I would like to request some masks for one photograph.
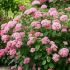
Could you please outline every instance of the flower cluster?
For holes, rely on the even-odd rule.
[[[16,52],[16,48],[21,48],[22,44],[22,39],[25,35],[25,33],[21,31],[22,29],[22,24],[17,22],[20,20],[21,16],[17,16],[17,17],[7,23],[1,25],[1,31],[0,36],[1,34],[1,40],[6,44],[5,48],[0,50],[0,57],[1,57],[6,54],[10,56],[12,59],[17,53]],[[20,31],[22,32],[19,32]]]

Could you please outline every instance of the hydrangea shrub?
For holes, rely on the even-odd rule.
[[[7,23],[1,25],[0,36],[1,36],[1,40],[5,45],[6,46],[2,49],[0,49],[0,58],[4,58],[2,57],[7,56],[7,59],[10,60],[9,64],[10,66],[13,62],[13,67],[12,65],[11,69],[15,69],[16,70],[17,67],[17,70],[67,70],[65,69],[69,70],[70,68],[70,47],[69,49],[70,45],[70,30],[68,25],[67,25],[69,21],[69,16],[62,12],[60,12],[55,8],[51,8],[48,10],[46,5],[44,4],[43,6],[43,2],[47,1],[45,0],[39,0],[41,1],[34,0],[37,2],[33,2],[31,3],[32,7],[28,9],[25,10],[24,13],[18,16],[12,20],[11,20]],[[40,4],[41,2],[41,7],[35,7],[32,5],[39,4]]]

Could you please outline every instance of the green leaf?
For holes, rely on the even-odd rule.
[[[35,55],[34,59],[38,59],[41,58],[42,54],[43,53],[35,53]]]
[[[48,70],[46,69],[48,69],[48,66],[46,65],[44,65],[44,69]]]
[[[34,59],[38,59],[40,57],[37,55],[35,55]]]
[[[12,64],[15,60],[16,59],[12,59],[9,63],[8,65]]]
[[[24,70],[29,70],[29,66],[28,65],[24,65]]]
[[[50,62],[51,60],[51,59],[48,55],[47,57],[47,62]]]
[[[35,47],[35,48],[37,52],[40,48],[40,45],[38,45]]]
[[[52,63],[50,63],[49,66],[50,68],[54,68],[54,64]]]
[[[46,60],[45,59],[42,63],[42,65],[45,65],[46,64]]]
[[[52,37],[55,37],[56,35],[56,31],[53,31],[52,33]]]
[[[68,66],[68,70],[70,70],[70,66]]]

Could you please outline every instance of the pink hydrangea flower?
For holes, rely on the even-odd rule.
[[[65,8],[65,10],[70,11],[70,7],[66,7],[68,8]]]
[[[41,67],[38,67],[38,70],[41,70]]]
[[[31,48],[30,51],[31,53],[35,52],[35,48]]]
[[[42,28],[41,27],[41,24],[37,24],[35,28],[38,29]]]
[[[16,45],[17,41],[16,40],[12,40],[11,42],[11,46],[14,47]]]
[[[47,38],[49,37],[46,37],[42,38],[41,42],[42,40],[42,44],[47,44],[51,41]]]
[[[27,10],[23,13],[26,15],[32,14],[33,13],[37,11],[37,9],[35,8],[31,8]]]
[[[46,48],[46,51],[49,55],[52,51],[52,49],[50,48]]]
[[[59,15],[58,14],[57,10],[55,9],[57,8],[50,8],[48,12],[49,15],[54,17],[55,16]]]
[[[35,21],[31,23],[31,26],[37,28],[37,29],[41,28],[41,26],[40,22],[36,21]]]
[[[23,60],[25,61],[22,63],[27,64],[30,62],[30,58],[28,57],[27,57]]]
[[[0,31],[0,37],[1,35],[1,29]]]
[[[27,44],[28,46],[34,44],[34,41],[33,40],[29,40],[28,42],[27,40]]]
[[[36,32],[35,35],[35,37],[43,36],[44,35],[40,32]]]
[[[41,23],[37,21],[33,21],[31,24],[32,27],[36,27],[38,25],[36,24],[40,24]]]
[[[52,25],[52,29],[55,30],[60,30],[61,28],[61,24],[57,22],[54,22]]]
[[[46,9],[47,8],[47,4],[46,6],[45,4],[41,6],[42,9]]]
[[[48,12],[51,13],[53,11],[57,11],[56,8],[50,8]]]
[[[41,21],[42,27],[51,28],[51,22],[52,21],[45,19]]]
[[[61,21],[65,21],[68,20],[68,16],[66,15],[62,15],[60,18]]]
[[[10,38],[9,35],[2,35],[1,39],[5,44],[9,39]]]
[[[25,37],[25,32],[20,32],[20,34],[22,38]]]
[[[35,19],[39,18],[43,16],[41,12],[40,11],[36,11],[33,15],[33,16]]]
[[[11,28],[15,27],[15,26],[17,22],[18,21],[12,20],[14,21],[9,21],[6,27]]]
[[[50,41],[50,45],[51,45],[56,43],[54,41]]]
[[[8,30],[7,32],[4,28],[3,30],[0,30],[0,34],[1,36],[7,34]]]
[[[22,41],[17,41],[16,45],[15,45],[17,48],[21,48],[22,44]]]
[[[69,53],[69,49],[67,48],[63,48],[59,50],[59,55],[62,57],[67,57]]]
[[[19,32],[16,32],[12,34],[13,39],[17,40],[21,40],[22,38]]]
[[[12,29],[13,28],[13,26],[14,28],[17,23],[17,21],[13,20],[11,24]]]
[[[52,23],[56,22],[59,23],[61,22],[57,19],[56,19],[52,21]]]
[[[30,8],[29,12],[30,10],[30,13],[33,13],[37,11],[37,9],[35,8]]]
[[[55,53],[55,55],[54,53],[52,58],[54,62],[58,62],[60,57],[59,55]]]
[[[67,28],[62,28],[61,32],[67,32]]]
[[[9,28],[12,28],[13,27],[12,22],[13,24],[13,21],[9,21],[7,24],[8,29]]]
[[[18,66],[18,70],[23,70],[21,66]]]
[[[29,37],[29,41],[28,39],[27,44],[29,46],[33,44],[34,44],[34,37]]]
[[[22,25],[23,24],[20,23],[16,24],[16,25],[13,31],[16,32],[16,31],[20,31],[22,29]]]
[[[56,44],[53,44],[52,43],[51,48],[53,51],[57,51],[58,47],[57,48]]]
[[[7,42],[6,48],[8,48],[9,49],[12,45],[11,41],[12,42],[11,40]]]
[[[7,50],[11,48],[14,48],[17,42],[15,41],[17,40],[11,40],[7,42],[6,48]]]
[[[5,49],[0,49],[0,58],[4,56],[5,52]]]
[[[19,9],[20,11],[24,11],[25,10],[25,6],[21,5],[20,4]]]
[[[50,11],[50,16],[54,16],[53,17],[58,15],[58,12],[56,11],[52,11],[51,13]]]
[[[16,49],[11,49],[13,50],[9,50],[9,54],[12,56],[14,56],[16,53]]]
[[[35,0],[32,2],[32,6],[36,5],[40,5],[40,1],[36,0]]]
[[[1,29],[1,35],[6,34],[7,34],[10,29],[10,28],[6,26],[2,31]]]
[[[38,0],[42,3],[46,2],[46,0]]]

